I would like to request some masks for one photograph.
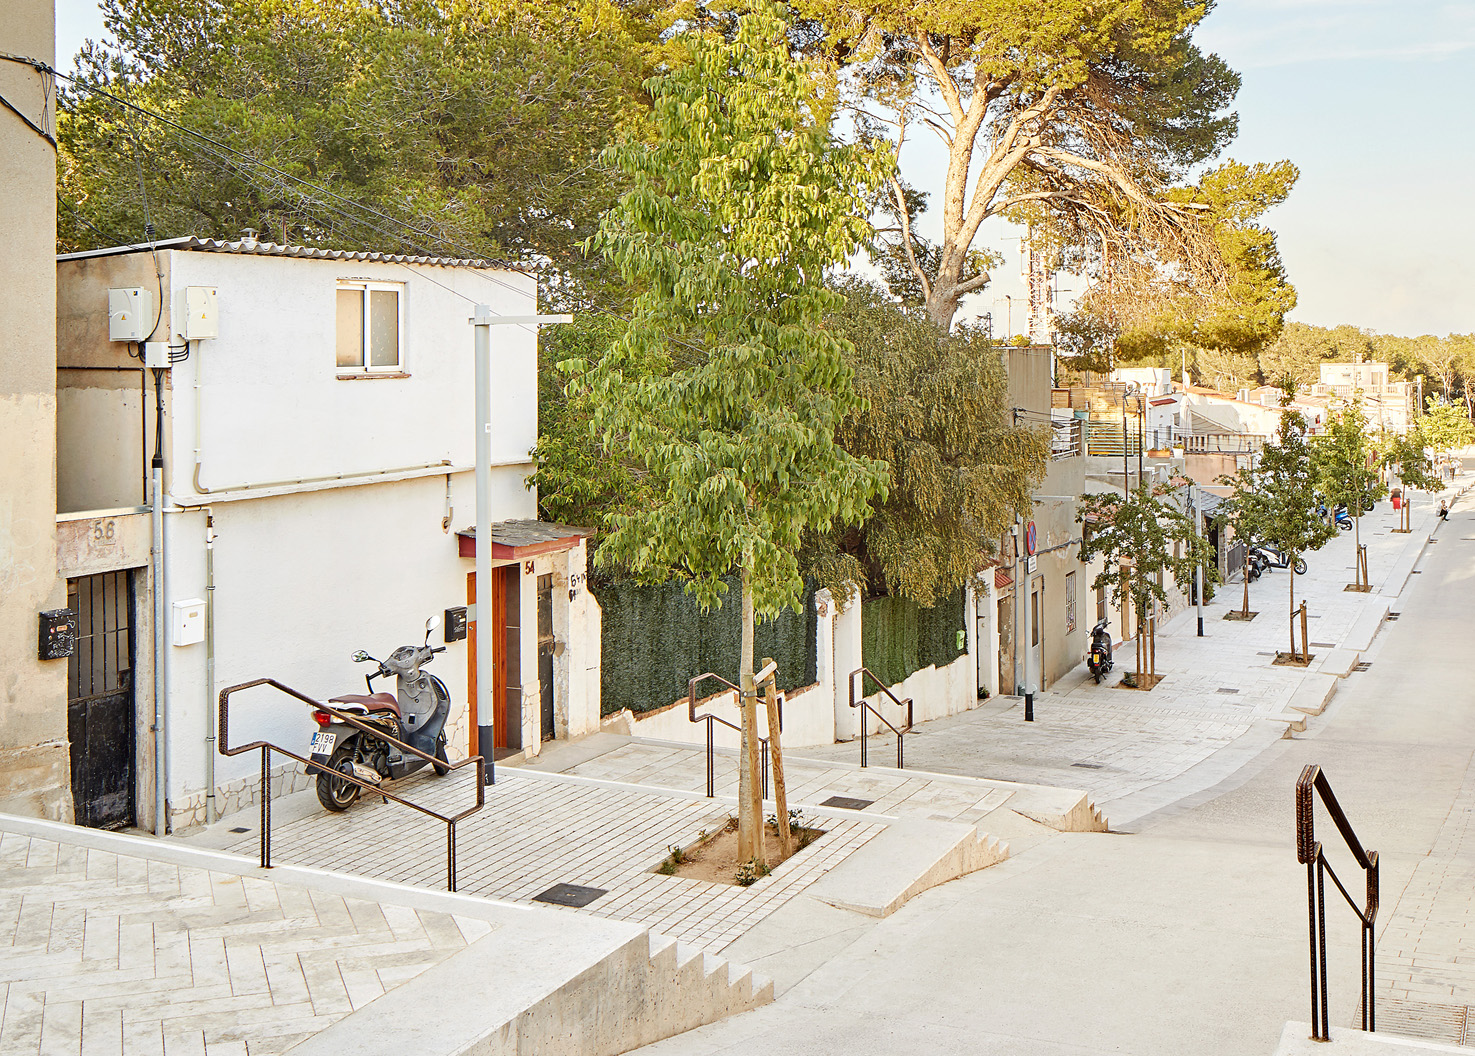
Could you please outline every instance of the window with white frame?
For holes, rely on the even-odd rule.
[[[339,281],[337,289],[336,337],[336,364],[340,373],[398,373],[402,371],[403,328],[402,323],[402,284],[366,281]]]

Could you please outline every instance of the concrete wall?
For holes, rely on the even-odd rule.
[[[65,583],[57,576],[55,516],[55,286],[52,269],[55,250],[55,148],[9,110],[0,109],[0,229],[4,234],[4,252],[0,254],[0,448],[0,622],[0,811],[59,819],[71,819],[66,697],[67,660],[37,660],[38,612],[65,607]],[[0,20],[0,51],[54,63],[54,20],[52,0],[10,0]],[[55,106],[38,71],[18,63],[0,63],[0,94],[37,125],[54,128]]]

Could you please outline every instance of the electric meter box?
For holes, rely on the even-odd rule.
[[[218,338],[219,334],[217,292],[217,287],[191,286],[184,290],[184,318],[181,336],[187,341]]]
[[[113,288],[108,291],[109,321],[109,340],[114,341],[142,342],[147,338],[154,325],[154,308],[152,292],[143,288]]]
[[[187,646],[200,643],[204,640],[205,606],[204,600],[195,598],[176,601],[172,605],[173,611],[172,642],[173,646]]]

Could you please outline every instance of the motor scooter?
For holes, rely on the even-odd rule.
[[[369,693],[331,697],[329,702],[364,724],[439,760],[431,764],[438,776],[450,770],[446,747],[445,725],[450,711],[450,696],[443,682],[420,669],[446,648],[429,646],[429,635],[441,622],[434,616],[426,622],[425,642],[420,646],[399,646],[386,658],[379,661],[360,649],[351,656],[354,662],[374,661],[378,668],[365,676]],[[337,813],[346,810],[358,799],[362,787],[334,775],[346,773],[375,786],[386,780],[398,780],[427,766],[426,759],[402,751],[397,745],[335,718],[329,711],[316,711],[313,716],[320,728],[312,737],[309,773],[317,773],[317,795],[324,808]],[[373,679],[396,676],[396,694],[374,690]]]
[[[1101,681],[1103,676],[1113,668],[1111,635],[1107,629],[1107,619],[1101,619],[1092,630],[1091,644],[1088,656],[1088,667],[1098,685]]]
[[[1267,544],[1257,544],[1251,548],[1250,555],[1257,563],[1260,571],[1276,568],[1289,568],[1293,566],[1290,555],[1275,545]],[[1297,557],[1294,562],[1294,569],[1297,575],[1305,575],[1308,567],[1304,559]]]

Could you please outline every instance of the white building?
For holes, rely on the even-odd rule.
[[[66,255],[58,260],[58,501],[62,571],[84,623],[84,656],[73,659],[72,707],[95,707],[99,736],[73,730],[73,785],[79,822],[152,825],[156,751],[162,747],[168,817],[176,828],[248,803],[259,787],[258,753],[226,758],[216,753],[216,705],[221,689],[267,676],[319,700],[362,689],[364,668],[349,660],[356,648],[377,656],[422,639],[425,618],[467,605],[475,596],[474,564],[456,530],[475,521],[472,304],[487,303],[496,314],[535,314],[534,278],[477,262],[183,238],[147,245]],[[536,336],[528,326],[493,328],[494,621],[498,747],[536,754],[543,739],[598,729],[598,616],[583,582],[585,551],[581,530],[536,523],[536,497],[524,483],[537,433]],[[156,391],[134,342],[110,339],[110,290],[140,290],[134,310],[171,361],[163,376],[165,650],[162,738],[154,736],[149,497]],[[306,706],[265,686],[231,697],[231,744],[264,738],[301,753],[314,727]],[[453,760],[476,750],[473,652],[446,627],[432,641],[449,646],[432,667],[451,692],[450,751]],[[103,779],[95,797],[83,785],[126,765],[131,777]],[[308,781],[284,767],[284,789]],[[126,306],[113,294],[113,327]]]

